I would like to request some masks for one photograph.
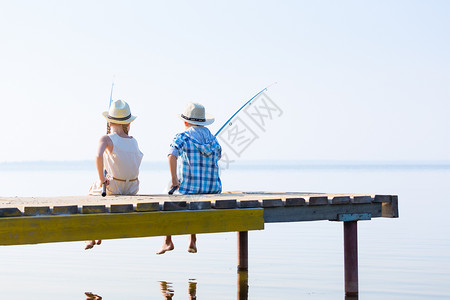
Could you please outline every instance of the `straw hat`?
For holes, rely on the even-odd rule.
[[[136,116],[132,116],[131,113],[129,105],[126,102],[122,100],[117,100],[112,103],[110,107],[109,112],[103,112],[103,115],[109,122],[119,124],[128,124],[135,120]]]
[[[204,125],[204,126],[212,124],[215,120],[211,115],[205,113],[205,109],[204,106],[198,103],[194,103],[190,102],[191,103],[188,103],[183,114],[177,116],[180,118],[180,119],[188,123],[196,125]]]

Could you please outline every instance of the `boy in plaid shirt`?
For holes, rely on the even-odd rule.
[[[180,194],[207,194],[220,193],[222,189],[219,173],[218,161],[221,159],[221,148],[215,136],[205,126],[212,124],[215,120],[211,116],[205,113],[205,108],[200,103],[188,103],[184,113],[178,116],[184,122],[186,130],[176,135],[170,147],[170,150],[168,155],[171,178],[171,188],[178,189]],[[174,249],[174,245],[170,236],[166,236],[164,243],[157,254],[161,254]],[[197,253],[196,242],[196,235],[191,233],[188,252],[193,253]],[[181,158],[177,175],[177,167],[178,157]]]

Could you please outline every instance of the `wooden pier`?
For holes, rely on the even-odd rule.
[[[0,245],[14,245],[106,239],[128,238],[201,233],[238,232],[238,269],[240,273],[248,271],[248,231],[264,229],[264,223],[314,221],[323,220],[343,222],[344,241],[345,291],[347,296],[358,295],[357,223],[360,220],[369,220],[380,217],[391,218],[398,218],[398,197],[393,195],[326,194],[314,193],[298,193],[234,192],[211,195],[149,195],[96,197],[92,196],[66,197],[20,197],[0,198]]]

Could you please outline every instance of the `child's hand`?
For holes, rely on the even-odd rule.
[[[103,182],[102,183],[102,184],[109,185],[109,179],[107,178],[105,178]]]
[[[179,183],[178,179],[174,180],[172,180],[172,184],[171,188],[168,193],[170,195],[172,195],[175,191],[176,190],[179,188],[180,184],[180,181]]]
[[[175,189],[179,188],[180,184],[180,180],[179,182],[178,178],[173,178],[172,180],[172,184],[171,188],[177,188]]]

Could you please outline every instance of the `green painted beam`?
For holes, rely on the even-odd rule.
[[[258,208],[248,209],[200,210],[192,211],[165,211],[121,213],[101,213],[66,215],[54,215],[26,217],[6,217],[0,218],[0,245],[15,245],[103,239],[129,238],[200,233],[233,232],[239,231],[260,230],[264,229],[263,208]]]

